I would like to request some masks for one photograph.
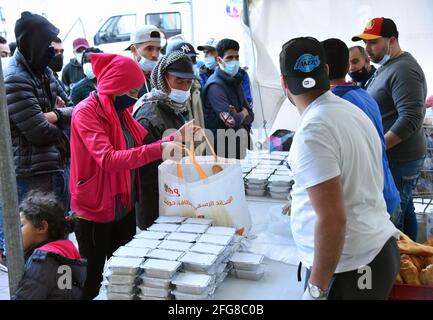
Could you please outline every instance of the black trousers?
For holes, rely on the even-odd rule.
[[[80,218],[75,232],[79,248],[80,255],[87,260],[87,275],[83,292],[83,299],[88,300],[94,299],[99,293],[103,276],[103,270],[106,259],[110,258],[114,252],[121,246],[131,241],[136,232],[136,228],[135,213],[130,213],[123,219],[115,222],[107,223],[98,223],[81,219]]]
[[[328,300],[384,300],[388,298],[397,275],[400,269],[400,255],[396,240],[393,236],[385,244],[379,253],[368,266],[372,272],[365,272],[361,269],[335,274],[332,279],[329,287]],[[310,277],[311,271],[307,268],[305,285],[307,285]],[[364,280],[370,277],[371,288],[365,287],[364,285],[369,282]]]

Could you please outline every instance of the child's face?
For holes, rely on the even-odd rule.
[[[32,223],[32,222],[27,219],[23,213],[20,213],[21,227],[23,246],[24,251],[28,250],[39,243],[45,241],[48,237],[48,225],[46,221],[43,221],[41,228],[36,228]]]

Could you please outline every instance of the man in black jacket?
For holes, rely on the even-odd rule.
[[[142,144],[150,144],[163,138],[172,129],[180,129],[186,122],[183,115],[187,110],[187,102],[190,95],[190,89],[195,78],[192,61],[186,54],[180,51],[173,51],[165,56],[159,61],[151,75],[151,80],[153,89],[138,100],[135,106],[136,111],[134,117],[148,132]],[[136,211],[137,225],[140,229],[144,230],[152,224],[159,215],[158,202],[159,198],[158,191],[158,167],[162,161],[156,161],[140,168],[140,197],[139,204]]]
[[[68,208],[68,182],[64,175],[65,164],[69,156],[69,141],[63,130],[70,126],[72,108],[59,105],[58,98],[59,86],[51,70],[47,67],[55,53],[51,43],[60,31],[44,17],[24,11],[15,26],[15,34],[17,41],[17,51],[11,60],[5,74],[5,82],[7,105],[9,114],[19,201],[23,199],[26,193],[33,189],[54,192],[64,206]]]
[[[79,81],[85,77],[83,69],[83,57],[85,49],[89,48],[89,44],[87,40],[83,38],[78,38],[73,41],[73,51],[75,58],[71,59],[69,63],[64,67],[62,74],[62,81],[66,86],[69,93],[74,85]]]

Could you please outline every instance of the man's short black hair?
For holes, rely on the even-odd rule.
[[[223,39],[218,42],[216,49],[218,56],[222,58],[224,57],[226,51],[230,50],[234,50],[239,51],[240,47],[238,42],[234,40],[225,38],[227,39]]]
[[[345,78],[349,67],[349,50],[346,44],[342,40],[334,38],[325,40],[321,43],[325,51],[326,56],[326,60],[329,67],[329,79],[332,80],[341,78]]]
[[[57,37],[51,42],[58,43],[62,43],[62,40],[58,37]]]
[[[7,41],[4,37],[0,36],[0,44],[7,44]]]

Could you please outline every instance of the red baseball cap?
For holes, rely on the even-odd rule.
[[[75,52],[80,48],[89,48],[89,44],[87,40],[84,38],[78,38],[73,41],[73,51]]]
[[[385,37],[387,38],[394,37],[398,38],[399,33],[397,29],[396,24],[391,19],[382,17],[377,17],[379,18],[375,18],[368,22],[362,34],[352,37],[352,41],[369,40],[379,39],[380,38]]]

